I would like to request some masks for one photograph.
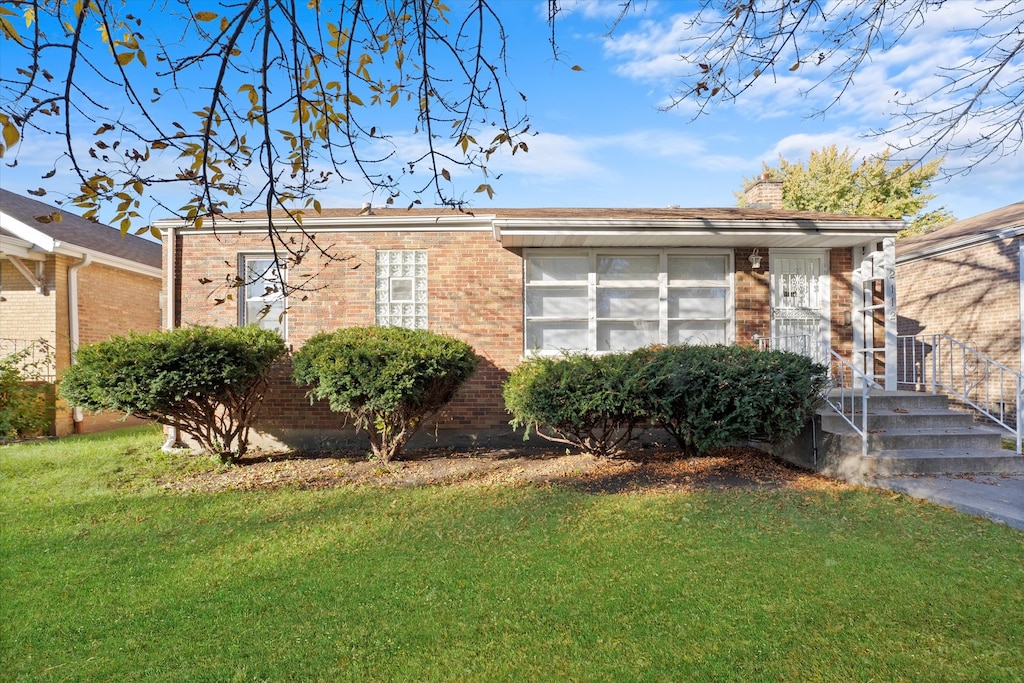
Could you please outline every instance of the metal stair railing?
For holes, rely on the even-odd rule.
[[[834,349],[823,343],[822,354],[828,369],[828,382],[820,395],[827,405],[845,421],[861,439],[861,456],[867,456],[868,444],[867,406],[871,390],[883,388],[877,381],[843,357]],[[789,351],[810,355],[810,342],[809,335],[793,335],[778,337],[754,336],[760,350],[776,350]]]
[[[963,403],[973,408],[996,424],[1014,435],[1016,442],[1016,452],[1021,455],[1024,427],[1024,375],[983,354],[946,334],[923,334],[898,336],[898,383],[928,390],[935,395],[940,388]]]
[[[880,384],[839,354],[835,349],[827,348],[827,354],[829,373],[829,384],[823,392],[822,397],[829,407],[841,417],[855,432],[861,439],[861,455],[866,458],[868,450],[868,400],[872,389],[882,388]]]

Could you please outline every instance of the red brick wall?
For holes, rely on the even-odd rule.
[[[771,335],[770,312],[770,262],[767,249],[758,250],[762,258],[761,269],[753,270],[749,257],[754,249],[736,249],[734,254],[735,264],[735,282],[736,344],[743,346],[757,346],[753,336],[767,337]]]
[[[295,350],[314,334],[347,326],[374,324],[375,254],[377,249],[425,249],[428,256],[428,325],[430,330],[456,337],[472,345],[483,359],[477,373],[436,422],[439,429],[454,429],[462,433],[484,430],[510,433],[500,388],[508,373],[521,361],[523,345],[522,259],[520,251],[502,248],[489,232],[427,232],[321,233],[320,241],[346,260],[326,265],[324,258],[311,252],[287,276],[291,286],[309,279],[309,291],[290,295],[288,305],[288,344]],[[227,284],[235,278],[239,253],[269,253],[266,236],[259,233],[199,234],[183,231],[176,236],[176,255],[181,275],[176,279],[177,325],[207,324],[221,326],[238,324],[237,292]],[[257,428],[288,445],[291,431],[313,432],[338,428],[343,420],[321,403],[313,405],[290,380],[288,364],[278,368]],[[737,249],[735,283],[736,342],[751,346],[755,334],[770,334],[768,249],[761,249],[763,268],[753,272],[748,259],[751,249]],[[831,250],[833,343],[850,346],[851,330],[844,325],[844,314],[850,307],[851,249]],[[424,429],[433,431],[434,422]]]
[[[145,332],[161,329],[160,294],[162,282],[157,278],[99,264],[91,264],[78,270],[79,340],[81,344],[93,343],[130,332]],[[80,433],[91,433],[143,423],[133,418],[126,419],[119,413],[86,413],[77,428]]]
[[[159,298],[162,285],[160,279],[98,264],[92,264],[78,271],[79,311],[79,337],[82,344],[98,342],[115,335],[122,335],[130,331],[145,332],[160,329],[161,317]]]
[[[853,330],[852,325],[852,289],[853,251],[849,248],[835,248],[830,250],[830,262],[831,334],[831,347],[848,359],[852,351]]]
[[[324,257],[311,254],[287,274],[290,286],[309,280],[309,291],[290,295],[288,303],[288,343],[294,350],[315,333],[349,326],[372,325],[375,321],[375,254],[378,249],[426,249],[428,262],[428,326],[431,331],[451,335],[472,345],[482,360],[477,372],[437,421],[439,428],[507,429],[509,417],[504,409],[500,388],[509,371],[519,362],[522,352],[522,262],[520,253],[502,248],[488,231],[452,233],[435,232],[321,233],[321,245],[332,244],[334,253],[345,257],[345,261],[326,265]],[[206,324],[222,326],[238,324],[237,292],[223,284],[237,273],[237,254],[269,251],[265,235],[249,233],[220,236],[183,233],[176,237],[182,273],[176,284],[180,289],[179,325]],[[329,411],[325,405],[310,406],[302,390],[290,383],[287,367],[281,367],[262,413],[261,429],[269,431],[292,429],[323,429],[340,426],[342,417]]]
[[[1020,298],[1018,245],[1020,238],[987,243],[966,249],[900,265],[897,269],[899,324],[900,334],[947,334],[1010,367],[1020,370]]]
[[[37,294],[31,284],[5,260],[0,261],[0,276],[3,286],[0,308],[0,337],[23,339],[45,338],[54,348],[55,371],[58,377],[71,363],[70,316],[68,293],[68,269],[79,261],[67,255],[47,255],[44,270],[46,294]],[[158,329],[160,325],[159,299],[161,284],[160,278],[145,276],[98,264],[92,264],[78,270],[79,324],[80,343],[92,343],[130,330],[143,331]],[[53,433],[61,437],[73,433],[74,425],[71,408],[58,398],[56,405]],[[96,431],[124,426],[118,414],[91,415],[87,413],[81,431]]]

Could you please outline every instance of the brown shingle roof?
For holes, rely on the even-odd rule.
[[[897,253],[908,254],[928,251],[969,238],[1012,228],[1024,227],[1024,202],[1019,202],[971,218],[956,222],[921,235],[908,238],[897,242]]]
[[[458,210],[442,208],[373,208],[373,216],[415,217],[472,215],[502,218],[575,219],[669,220],[748,220],[753,221],[786,220],[849,222],[861,222],[866,220],[899,221],[895,219],[817,212],[752,208],[479,208]],[[363,211],[357,208],[327,208],[318,214],[310,210],[305,212],[306,218],[353,218],[362,215]],[[222,218],[233,220],[252,220],[262,217],[262,212],[225,213]],[[274,218],[285,218],[284,212],[274,211]]]
[[[0,210],[21,222],[65,244],[130,260],[145,265],[160,268],[162,245],[133,235],[121,235],[120,231],[109,226],[92,222],[68,211],[0,188]],[[60,211],[63,220],[44,223],[35,218],[49,215],[55,211]]]

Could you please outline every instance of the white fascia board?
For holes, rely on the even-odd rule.
[[[81,259],[88,255],[92,256],[91,263],[103,265],[159,279],[162,279],[162,269],[93,250],[80,248],[70,245],[59,243],[54,252],[46,252],[23,240],[0,236],[0,254],[13,256],[27,260],[40,261],[45,258],[46,253],[53,253],[71,257],[77,259]]]
[[[22,258],[39,260],[42,254],[51,253],[64,255],[79,259],[89,254],[92,258],[92,263],[97,263],[160,279],[162,275],[162,268],[149,266],[138,262],[87,248],[55,240],[38,230],[19,221],[0,211],[1,226],[16,237],[12,238],[0,235],[0,252],[13,254]]]
[[[854,243],[865,242],[895,236],[902,224],[894,225],[892,221],[863,221],[821,222],[790,220],[760,221],[738,220],[615,220],[570,220],[540,221],[524,219],[498,219],[494,221],[494,238],[505,245],[513,247],[531,247],[554,238],[586,238],[597,244],[602,240],[636,238],[640,247],[645,238],[660,241],[667,239],[682,241],[697,239],[703,242],[732,246],[787,246],[795,238],[819,238]]]
[[[369,215],[353,217],[305,217],[301,225],[284,220],[275,223],[275,228],[281,232],[312,232],[319,233],[342,232],[469,232],[490,231],[494,215],[424,216],[402,216],[399,209],[388,209]],[[194,228],[191,223],[177,219],[155,220],[154,227],[162,231],[173,230],[182,236],[191,234],[204,235],[238,232],[265,232],[269,225],[265,217],[251,219],[210,221],[206,219],[202,228]]]
[[[0,211],[0,227],[17,237],[36,246],[37,248],[47,252],[54,252],[56,248],[60,243],[39,230],[28,225],[4,212]]]
[[[32,243],[22,239],[5,235],[0,235],[0,254],[5,255],[12,255],[23,259],[34,260],[42,260],[45,254],[37,248]]]
[[[897,258],[897,265],[909,263],[966,249],[978,245],[1005,239],[1012,239],[1024,235],[1024,225],[1021,225],[968,236],[922,249],[900,254]]]
[[[92,257],[90,263],[102,265],[156,278],[162,280],[162,268],[147,265],[128,259],[93,250],[72,245],[60,245],[56,251],[60,254],[80,259],[86,256]]]

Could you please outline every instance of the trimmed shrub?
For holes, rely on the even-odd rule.
[[[249,430],[256,418],[267,388],[267,376],[272,364],[288,352],[278,332],[248,326],[230,328],[196,327],[115,337],[103,342],[83,346],[77,351],[76,362],[62,375],[59,394],[69,403],[93,411],[114,410],[167,425],[179,426],[194,438],[203,449],[229,462],[241,457],[248,448]]]
[[[506,407],[513,416],[512,425],[556,442],[565,443],[600,456],[613,455],[623,448],[638,427],[652,423],[669,433],[686,456],[701,455],[714,448],[741,441],[783,443],[797,435],[818,405],[819,397],[826,384],[826,368],[801,355],[783,352],[765,352],[733,346],[661,346],[598,356],[582,354],[530,358],[515,369],[503,387]]]
[[[827,368],[800,354],[719,345],[715,346],[669,346],[649,349],[647,371],[657,386],[650,412],[652,420],[674,437],[680,449],[687,455],[701,455],[711,449],[739,441],[760,441],[775,444],[787,442],[796,436],[816,409],[827,380]]]
[[[31,365],[25,366],[31,357],[31,350],[25,350],[0,358],[0,442],[9,439],[40,435],[48,431],[52,421],[52,384],[38,381],[38,373],[34,373]]]
[[[568,444],[599,456],[615,455],[629,440],[636,426],[647,420],[654,376],[645,370],[647,355],[636,352],[594,356],[583,354],[567,354],[557,357],[538,356],[527,359],[513,371],[503,387],[503,394],[507,410],[513,415],[512,427],[525,429],[524,438],[528,438],[531,431],[550,441]]]
[[[479,361],[471,346],[459,340],[427,331],[393,327],[353,327],[316,335],[294,354],[294,380],[301,386],[309,386],[309,399],[326,399],[332,410],[346,414],[356,428],[367,432],[373,456],[385,463],[400,455],[404,447],[425,421],[444,407],[475,370]]]

